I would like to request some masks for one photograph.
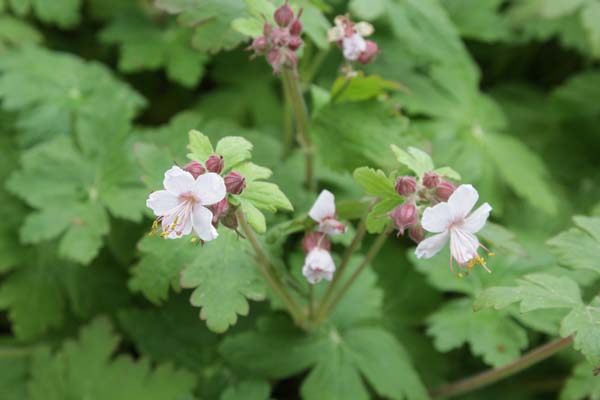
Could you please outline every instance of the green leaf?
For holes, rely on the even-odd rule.
[[[331,89],[331,95],[337,102],[350,101],[362,101],[377,97],[384,94],[388,91],[393,91],[401,89],[401,85],[395,82],[384,79],[377,75],[364,76],[364,74],[360,73],[352,78],[344,77],[338,77],[335,81]]]
[[[68,398],[83,398],[87,397],[120,400],[143,398],[150,400],[176,400],[191,395],[195,385],[194,376],[185,370],[175,369],[172,365],[163,364],[151,369],[149,361],[143,358],[135,363],[129,356],[112,356],[119,344],[119,339],[114,333],[109,321],[104,318],[98,318],[82,329],[77,341],[71,340],[66,342],[59,351],[52,353],[46,347],[34,352],[32,366],[32,378],[28,386],[30,398],[34,400],[62,400]]]
[[[561,264],[577,269],[585,269],[594,271],[600,273],[600,264],[598,260],[600,253],[600,217],[594,217],[576,216],[573,219],[577,227],[563,232],[548,241],[548,244],[557,256]]]
[[[11,348],[4,350],[3,346],[0,346],[0,351],[4,354],[9,354],[9,356],[0,357],[0,370],[4,371],[0,377],[0,392],[2,395],[4,400],[23,400],[27,399],[26,385],[29,377],[29,358],[26,353],[20,355],[18,349],[15,355],[10,355]]]
[[[560,394],[560,400],[586,400],[584,399],[596,400],[600,398],[600,380],[593,374],[592,369],[588,363],[582,362],[575,366],[571,376],[566,381]]]
[[[362,167],[355,170],[353,174],[354,179],[361,185],[366,193],[383,199],[394,199],[398,198],[398,194],[396,193],[393,180],[391,177],[387,177],[383,171],[366,167]]]
[[[203,163],[207,160],[209,156],[215,154],[209,138],[201,132],[194,130],[189,131],[189,141],[188,150],[191,152],[187,155],[189,159]]]
[[[421,179],[425,173],[434,170],[434,165],[432,159],[428,154],[421,150],[413,147],[409,147],[407,152],[394,145],[391,145],[392,152],[395,154],[396,158],[399,162],[407,167],[412,171]]]
[[[382,233],[387,227],[391,226],[392,222],[391,218],[389,217],[389,213],[397,206],[403,203],[403,198],[397,195],[396,198],[387,199],[377,203],[367,217],[366,225],[368,233]]]
[[[217,144],[215,152],[224,158],[225,166],[225,170],[229,170],[236,167],[239,164],[250,159],[253,146],[249,141],[241,137],[229,136],[221,139]]]
[[[240,204],[241,208],[245,215],[250,225],[257,233],[261,234],[266,232],[266,222],[265,217],[259,209],[254,206],[252,202],[240,199]]]
[[[194,289],[190,299],[191,304],[201,308],[200,318],[206,321],[208,327],[215,332],[223,332],[236,323],[238,315],[247,315],[249,311],[248,298],[256,301],[265,299],[265,291],[264,282],[259,278],[254,262],[250,245],[247,241],[238,237],[233,231],[221,228],[220,237],[197,250],[196,258],[188,264],[181,274],[181,287]]]
[[[236,385],[228,387],[223,393],[219,400],[269,400],[271,390],[269,385],[267,382],[258,380],[245,380]]]
[[[293,211],[293,206],[277,185],[267,182],[254,181],[249,183],[240,196],[240,198],[249,202],[256,208],[271,212],[275,212],[279,209],[290,211]]]
[[[561,336],[566,337],[574,333],[574,348],[580,351],[595,368],[600,364],[600,297],[596,297],[589,306],[581,305],[574,308],[563,320],[561,324],[560,331]]]
[[[6,48],[14,46],[21,46],[25,44],[36,44],[42,41],[42,36],[37,30],[26,22],[8,15],[4,15],[0,14],[0,53]]]
[[[55,24],[62,28],[69,28],[79,23],[80,17],[79,13],[81,5],[81,0],[57,0],[50,2],[35,0],[14,0],[6,2],[17,15],[25,15],[32,11],[41,21]]]
[[[255,164],[251,162],[244,162],[235,166],[234,170],[242,175],[245,179],[247,183],[257,180],[262,180],[270,178],[272,175],[272,171],[269,169]]]

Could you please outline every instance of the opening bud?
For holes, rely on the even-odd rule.
[[[414,242],[418,244],[419,243],[425,238],[425,231],[421,224],[415,224],[409,228],[409,236]]]
[[[396,227],[399,231],[399,235],[403,235],[406,228],[410,227],[418,222],[418,211],[416,207],[413,203],[404,203],[393,209],[390,215]]]
[[[254,39],[251,45],[246,48],[247,51],[252,50],[253,50],[258,54],[263,54],[267,49],[269,45],[268,40],[265,36],[261,36]]]
[[[455,190],[455,186],[451,183],[447,181],[442,181],[438,186],[436,191],[436,195],[439,200],[444,202],[448,201],[448,198],[452,195]]]
[[[410,176],[403,176],[396,179],[395,189],[398,194],[402,196],[406,196],[415,193],[417,188],[417,182],[415,178]]]
[[[211,172],[219,174],[221,173],[224,167],[224,160],[222,156],[215,155],[211,155],[208,159],[205,164],[206,168],[209,172]]]
[[[245,189],[246,185],[245,179],[242,175],[237,172],[231,171],[224,179],[227,193],[238,195]]]
[[[274,14],[274,18],[277,24],[281,27],[287,27],[292,21],[294,17],[293,11],[287,2],[276,10]]]
[[[196,161],[192,161],[183,167],[183,171],[184,170],[190,173],[195,178],[205,173],[206,171],[202,164]]]
[[[380,51],[376,43],[370,40],[366,40],[366,49],[359,55],[358,60],[361,64],[367,64],[373,61],[376,56],[379,52]]]
[[[440,184],[441,180],[441,179],[437,173],[431,171],[425,173],[423,179],[423,184],[426,188],[430,189],[434,189],[435,188]]]
[[[305,237],[302,242],[304,251],[308,253],[315,248],[321,248],[325,250],[330,251],[331,245],[330,241],[326,234],[321,232],[309,232]]]

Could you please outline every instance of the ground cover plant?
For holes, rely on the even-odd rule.
[[[357,399],[600,399],[600,0],[0,0],[0,357],[0,399],[178,400]]]

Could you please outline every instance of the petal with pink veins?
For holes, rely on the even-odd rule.
[[[194,180],[193,176],[188,172],[184,170],[177,166],[174,166],[165,172],[163,183],[165,189],[174,194],[177,195],[190,191],[193,188]]]
[[[440,251],[448,241],[448,232],[443,232],[430,237],[420,242],[415,251],[417,258],[423,258],[427,259],[432,257]]]
[[[317,199],[312,207],[308,213],[311,218],[317,222],[321,221],[328,217],[333,217],[336,211],[335,204],[335,197],[331,192],[327,190],[323,190],[319,195]]]
[[[435,233],[439,233],[447,230],[452,221],[452,215],[448,203],[439,203],[432,207],[428,207],[424,212],[422,217],[421,224],[425,230]]]
[[[194,230],[200,239],[206,242],[216,239],[218,237],[218,233],[212,224],[213,214],[210,210],[203,206],[197,205],[194,209],[192,213],[192,222]]]
[[[171,210],[175,208],[179,203],[177,195],[173,194],[173,193],[166,190],[160,190],[152,193],[150,195],[146,202],[146,206],[152,210],[156,216],[161,216],[167,214]]]
[[[448,203],[452,217],[454,221],[465,218],[477,202],[479,196],[477,191],[471,184],[463,184],[456,189],[449,198],[447,203]]]
[[[221,176],[215,173],[205,173],[205,174],[198,176],[194,184],[194,192],[198,197],[202,205],[212,205],[221,201],[226,195],[226,188],[224,180]]]
[[[461,227],[464,230],[470,233],[476,233],[483,228],[492,210],[492,208],[488,203],[484,203],[475,211],[469,216],[465,219]]]
[[[477,251],[479,247],[479,241],[475,235],[461,229],[456,228],[451,230],[450,235],[450,249],[452,257],[460,264],[463,265],[472,259],[477,255]]]

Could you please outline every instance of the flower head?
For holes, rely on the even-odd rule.
[[[213,213],[206,207],[218,203],[226,197],[226,190],[223,178],[217,174],[211,172],[200,175],[195,178],[190,172],[184,170],[177,166],[172,166],[165,174],[163,184],[165,189],[151,193],[145,204],[158,216],[153,227],[157,229],[160,222],[162,231],[161,237],[172,239],[176,239],[189,234],[193,231],[202,241],[209,241],[217,238],[218,234],[212,223]]]
[[[415,204],[406,202],[394,208],[391,213],[391,217],[394,222],[396,227],[398,230],[398,236],[403,235],[406,229],[414,225],[418,222],[419,213]]]
[[[411,176],[402,176],[397,178],[395,185],[395,189],[398,194],[402,196],[406,196],[415,193],[417,190],[417,182],[415,178]]]
[[[340,234],[345,232],[346,226],[336,219],[336,215],[335,198],[333,194],[327,190],[323,190],[308,213],[311,218],[319,224],[319,231],[331,235]]]
[[[373,60],[375,56],[379,51],[378,47],[375,43],[364,38],[371,35],[374,31],[373,26],[366,22],[361,22],[355,23],[346,16],[339,16],[334,19],[335,26],[328,31],[328,40],[331,42],[336,42],[341,49],[346,60],[351,61],[358,61],[363,64],[365,64]]]
[[[303,274],[310,284],[315,284],[321,281],[322,279],[331,280],[336,268],[333,260],[329,251],[319,247],[315,247],[307,254],[302,271]]]
[[[429,258],[439,252],[449,240],[451,257],[450,264],[452,270],[452,259],[456,260],[461,268],[466,267],[470,269],[479,264],[489,272],[484,259],[477,253],[480,247],[484,248],[475,235],[485,224],[493,207],[486,202],[471,214],[471,211],[478,199],[479,195],[475,188],[470,185],[460,185],[449,197],[447,202],[442,202],[425,210],[421,222],[422,227],[427,231],[436,234],[420,242],[416,249],[417,258]]]

